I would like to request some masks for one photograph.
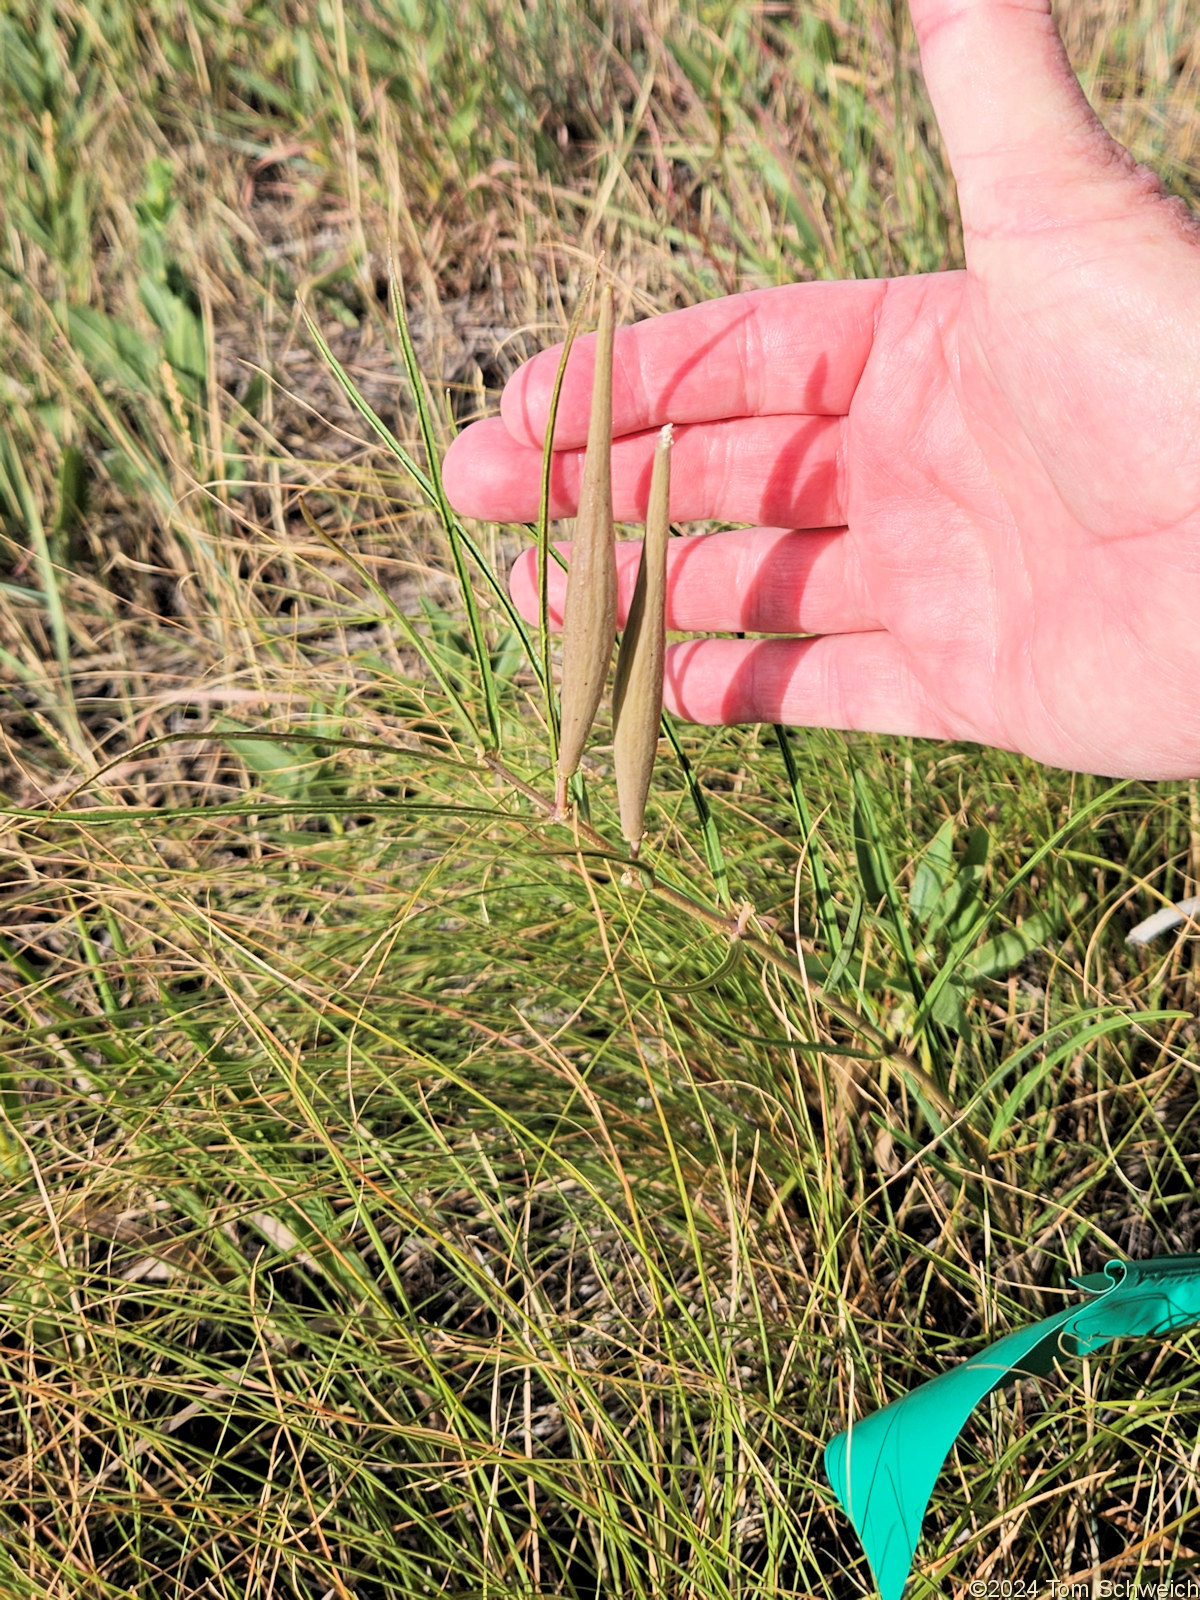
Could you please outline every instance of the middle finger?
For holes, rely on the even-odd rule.
[[[852,540],[845,530],[798,531],[758,527],[669,540],[668,546],[666,625],[671,631],[781,634],[846,633],[878,630],[882,624],[870,604]],[[527,621],[537,623],[539,611],[536,549],[528,549],[515,561],[509,581],[513,600]],[[630,540],[616,542],[619,595],[619,625],[624,627],[634,589],[642,541]],[[552,561],[547,572],[548,610],[551,628],[561,628],[567,574]],[[557,545],[569,562],[571,545]]]
[[[809,415],[741,418],[675,428],[672,464],[671,517],[678,521],[754,522],[794,528],[825,528],[846,522],[842,454],[846,418]],[[453,441],[443,464],[443,479],[450,502],[461,515],[491,521],[535,521],[539,511],[542,452],[515,442],[499,417],[472,424]],[[644,520],[657,430],[615,439],[611,450],[614,517],[625,522]],[[576,514],[584,453],[580,448],[553,452],[549,516],[564,517]]]

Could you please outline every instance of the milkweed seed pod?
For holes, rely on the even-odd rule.
[[[567,782],[576,771],[604,689],[616,634],[617,592],[611,478],[612,413],[613,295],[610,285],[601,295],[590,419],[571,560],[568,572],[563,624],[560,742],[557,767],[556,813],[564,813]]]
[[[635,591],[619,651],[614,690],[614,762],[622,835],[636,857],[644,830],[643,820],[657,748],[663,701],[667,543],[669,536],[669,489],[672,428],[668,423],[661,431],[654,457],[646,527]]]

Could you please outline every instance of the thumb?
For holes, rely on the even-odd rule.
[[[1114,201],[1123,202],[1132,160],[1101,126],[1073,72],[1047,0],[910,0],[924,76],[956,181],[969,267],[985,269],[992,245],[1075,218],[1097,219],[1097,185],[1112,189]]]

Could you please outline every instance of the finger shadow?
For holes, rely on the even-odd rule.
[[[826,551],[830,538],[844,538],[845,529],[796,530],[786,528],[760,527],[672,539],[669,549],[668,628],[683,632],[799,636],[817,631],[805,620],[810,611],[807,598],[817,561]],[[741,581],[737,568],[743,567],[753,575]],[[827,614],[831,605],[826,593],[823,609]]]
[[[786,664],[773,639],[752,641],[749,648],[731,652],[731,663],[721,661],[724,652],[707,651],[697,659],[697,653],[707,641],[693,640],[675,646],[667,653],[664,680],[672,706],[682,719],[701,725],[717,726],[766,721],[781,721],[787,686],[807,654],[819,641],[818,637],[798,640]]]
[[[754,448],[740,441],[723,445],[712,424],[683,425],[677,434],[672,463],[670,514],[673,522],[751,524],[793,528],[827,527],[844,521],[837,455],[829,446],[828,418],[804,416],[789,420],[775,418],[762,451],[769,458],[760,474],[735,460],[722,458],[722,450]],[[617,492],[616,516],[621,522],[644,520],[653,470],[653,451],[647,448],[644,460],[635,468],[623,461],[615,478]],[[683,457],[691,452],[686,437],[691,432],[705,436],[703,461],[685,464]],[[565,496],[567,481],[564,473],[551,479]],[[646,434],[626,438],[649,439]]]
[[[710,339],[696,345],[688,357],[676,367],[672,381],[667,384],[662,393],[661,408],[664,418],[670,418],[673,398],[678,392],[684,380],[750,321],[754,314],[752,308],[747,308],[744,314],[728,323]],[[802,411],[820,415],[832,414],[822,409],[821,399],[830,368],[828,354],[822,353],[813,361],[810,373],[804,385],[802,401]],[[764,405],[754,414],[775,415],[786,414],[784,408],[777,412],[771,412],[769,405]],[[718,414],[707,420],[721,420],[722,413]],[[794,402],[789,402],[787,411],[795,410]]]

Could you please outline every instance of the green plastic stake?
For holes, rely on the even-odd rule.
[[[1070,1280],[1090,1297],[1001,1340],[834,1437],[824,1451],[826,1475],[862,1541],[882,1600],[900,1600],[910,1569],[930,1495],[945,1458],[976,1404],[991,1391],[1019,1377],[1048,1375],[1059,1355],[1086,1356],[1117,1338],[1169,1334],[1200,1322],[1200,1255],[1179,1255],[1136,1261],[1108,1261],[1103,1271]]]

